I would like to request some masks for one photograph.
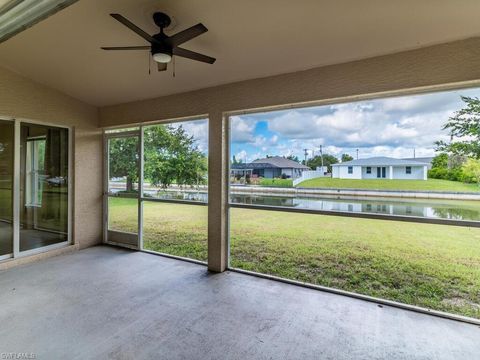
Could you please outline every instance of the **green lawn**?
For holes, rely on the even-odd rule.
[[[290,179],[273,179],[263,178],[259,181],[261,186],[278,187],[286,187],[290,188],[293,187],[293,181]]]
[[[480,318],[480,229],[461,227],[376,220],[243,209],[231,209],[231,266],[355,292],[424,307]],[[207,259],[207,208],[203,206],[157,203],[145,203],[145,245],[147,249],[203,260]],[[137,209],[135,199],[111,199],[110,220],[113,227],[130,231],[135,229]]]
[[[310,188],[339,188],[383,190],[403,190],[426,191],[462,192],[480,192],[480,187],[475,184],[468,184],[460,182],[445,180],[434,179],[422,180],[397,180],[375,179],[360,180],[331,178],[318,178],[307,180],[297,185],[297,187]]]

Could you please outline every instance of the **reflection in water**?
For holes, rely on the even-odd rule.
[[[289,196],[268,196],[261,194],[230,194],[231,203],[237,204],[291,207],[303,209],[365,213],[410,216],[417,217],[480,221],[480,203],[475,201],[438,200],[426,199],[406,199],[379,197],[366,197],[336,196],[322,195],[317,197]],[[204,202],[208,201],[207,193],[198,191],[166,191],[152,193],[148,195],[158,198]]]
[[[463,220],[471,220],[475,221],[480,220],[480,203],[472,201],[466,201],[415,199],[410,200],[390,198],[374,197],[346,197],[338,196],[334,197],[324,196],[318,198],[310,197],[283,197],[256,195],[237,195],[231,195],[231,203],[259,205],[282,206],[316,210],[382,214],[410,216],[418,217]]]
[[[480,206],[479,202],[469,201],[415,199],[410,200],[390,198],[372,197],[343,197],[339,196],[333,197],[323,196],[318,198],[310,197],[287,197],[273,196],[235,194],[231,196],[231,203],[257,205],[278,206],[317,210],[380,214],[409,216],[431,218],[480,221]]]

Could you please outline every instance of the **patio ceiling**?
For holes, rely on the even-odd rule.
[[[102,106],[178,93],[211,86],[338,63],[476,36],[480,34],[478,15],[480,4],[477,0],[424,0],[385,1],[379,0],[298,1],[284,0],[241,1],[229,0],[169,0],[163,1],[141,0],[80,0],[75,4],[12,38],[0,45],[0,65],[94,105]],[[142,52],[103,52],[99,46],[132,45],[145,45],[143,40],[108,16],[112,12],[119,12],[152,34],[157,30],[150,16],[156,10],[163,10],[176,19],[173,33],[202,21],[208,28],[209,32],[185,44],[186,48],[213,56],[218,59],[214,66],[183,59],[176,59],[176,78],[172,77],[171,66],[168,72],[148,74],[148,56]]]

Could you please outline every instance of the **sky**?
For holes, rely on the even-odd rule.
[[[206,155],[208,155],[208,119],[199,119],[197,120],[193,120],[189,121],[172,123],[171,126],[174,128],[182,127],[188,135],[192,136],[195,144],[200,151]]]
[[[412,158],[415,150],[416,157],[427,157],[435,155],[434,142],[440,140],[449,141],[449,136],[442,126],[455,111],[459,110],[464,106],[460,96],[480,97],[480,88],[476,88],[409,96],[405,96],[296,109],[258,113],[231,117],[231,152],[237,159],[248,162],[268,156],[298,156],[299,160],[304,160],[304,148],[308,153],[308,158],[318,154],[322,144],[324,154],[331,154],[338,158],[345,153],[355,158],[357,148],[359,159],[377,156],[385,156],[397,158]],[[203,120],[180,123],[188,133],[195,137],[198,148],[207,153],[208,145],[208,122]]]

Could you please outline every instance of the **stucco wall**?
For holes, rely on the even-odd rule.
[[[0,116],[27,119],[74,127],[73,157],[74,161],[74,216],[73,240],[81,249],[101,242],[102,226],[102,139],[101,132],[98,126],[98,109],[42,85],[33,82],[6,69],[0,67]]]
[[[412,166],[411,169],[411,174],[406,174],[406,168],[407,167],[404,166],[400,167],[393,167],[393,179],[406,179],[406,180],[410,179],[423,180],[424,178],[424,166]]]
[[[337,168],[338,169],[335,173],[336,177],[343,179],[361,179],[362,177],[362,167],[360,166],[352,166],[352,174],[349,174],[348,171],[349,166],[333,166],[333,169]]]

